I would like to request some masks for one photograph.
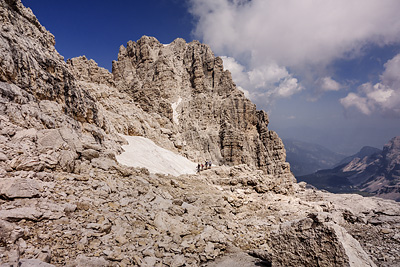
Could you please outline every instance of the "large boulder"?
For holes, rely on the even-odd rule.
[[[273,266],[370,266],[376,266],[362,248],[358,241],[353,238],[345,229],[332,221],[329,221],[329,217],[324,214],[311,214],[306,218],[291,221],[281,224],[278,229],[272,232],[268,241],[270,249],[269,259]]]

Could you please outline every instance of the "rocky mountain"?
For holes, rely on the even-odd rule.
[[[236,266],[377,266],[394,266],[399,264],[400,242],[400,206],[394,201],[350,195],[335,195],[306,188],[304,183],[297,184],[285,159],[285,148],[276,133],[268,130],[268,118],[266,112],[260,111],[235,87],[228,71],[223,69],[222,60],[214,56],[209,47],[196,41],[188,43],[179,38],[169,45],[162,45],[155,38],[145,37],[121,47],[111,73],[85,57],[73,58],[65,62],[54,48],[54,38],[19,0],[0,0],[0,197],[0,266]],[[156,145],[194,161],[213,160],[213,167],[198,174],[168,175],[150,172],[147,168],[124,166],[116,160],[127,143],[122,135],[139,136],[152,140]]]
[[[334,152],[324,147],[319,145],[292,139],[282,139],[286,150],[286,160],[290,163],[291,171],[296,177],[316,172],[317,170],[326,169],[333,167],[336,163],[343,159],[343,155]]]
[[[365,157],[370,156],[376,153],[380,153],[383,151],[379,149],[374,147],[368,146],[364,146],[360,151],[355,154],[350,156],[343,159],[339,162],[334,165],[334,167],[340,166],[341,165],[350,163],[350,162],[356,158],[362,159]]]
[[[400,201],[400,136],[391,139],[389,143],[384,146],[381,152],[369,154],[376,150],[368,148],[360,151],[358,155],[367,155],[363,157],[355,157],[348,163],[343,164],[333,169],[323,170],[319,171],[314,174],[300,177],[297,179],[310,183],[317,187],[333,191],[353,191],[357,190],[376,195],[380,197],[392,199]]]

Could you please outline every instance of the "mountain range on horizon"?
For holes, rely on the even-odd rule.
[[[364,146],[355,154],[348,156],[344,154],[334,152],[320,144],[302,141],[290,138],[282,138],[286,151],[286,159],[290,164],[292,172],[296,177],[311,174],[319,170],[330,169],[349,162],[356,158],[363,158],[383,150],[369,146]]]
[[[321,145],[316,144],[293,139],[286,139],[282,139],[285,146],[286,152],[286,159],[290,164],[292,173],[297,177],[300,176],[313,173],[318,170],[331,168],[332,167],[343,159],[346,155],[336,153]]]
[[[320,189],[325,189],[332,192],[354,192],[359,191],[385,198],[393,199],[400,202],[400,135],[392,139],[384,146],[382,150],[370,147],[364,147],[356,154],[344,159],[331,169],[320,170],[312,174],[296,177],[300,181],[304,181],[315,186]]]

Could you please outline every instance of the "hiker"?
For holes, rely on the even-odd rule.
[[[201,167],[200,163],[198,163],[197,168],[197,172],[200,173],[201,169],[200,170]]]
[[[209,168],[208,167],[208,161],[206,159],[205,164],[205,169]]]
[[[204,168],[204,165],[202,163],[201,165],[201,170],[205,169]]]
[[[209,168],[211,168],[212,163],[210,159],[210,161],[208,163]]]

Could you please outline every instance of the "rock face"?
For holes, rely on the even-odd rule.
[[[383,151],[379,151],[370,155],[366,155],[363,157],[356,157],[349,162],[330,170],[323,170],[311,175],[306,175],[298,179],[314,184],[319,188],[325,188],[329,190],[333,187],[341,187],[345,190],[355,189],[367,192],[381,197],[400,201],[400,137],[394,137],[389,143],[384,146]]]
[[[289,266],[294,262],[298,263],[303,266],[375,266],[358,242],[348,234],[346,230],[340,226],[328,220],[325,213],[318,214],[309,214],[307,218],[288,222],[280,225],[278,230],[271,233],[271,247],[273,252],[271,257],[272,265],[277,266]]]
[[[188,44],[182,39],[177,39],[170,44],[164,45],[158,42],[155,38],[144,36],[137,42],[128,42],[126,47],[121,46],[118,56],[118,61],[113,61],[113,74],[116,85],[129,95],[145,112],[158,114],[165,122],[164,128],[168,129],[170,133],[170,139],[181,152],[196,161],[210,159],[219,164],[235,165],[244,163],[260,168],[264,168],[271,174],[280,174],[289,173],[289,167],[285,160],[285,150],[282,142],[274,132],[268,130],[268,115],[262,111],[257,111],[255,105],[245,98],[243,93],[237,89],[231,78],[230,72],[223,69],[222,59],[214,56],[209,46],[200,43],[195,41]]]
[[[53,37],[38,22],[31,11],[15,0],[0,0],[1,33],[0,46],[0,266],[216,266],[231,266],[232,260],[225,257],[235,253],[240,265],[313,266],[322,265],[367,266],[399,266],[400,241],[400,205],[392,201],[351,195],[335,195],[304,188],[305,184],[296,184],[285,160],[285,150],[277,134],[268,130],[268,118],[237,90],[219,58],[215,58],[208,47],[197,42],[187,44],[180,39],[165,47],[153,38],[145,37],[122,48],[111,73],[84,57],[72,59],[65,63],[55,50]],[[119,134],[144,136],[151,139],[160,146],[195,160],[213,159],[213,167],[195,175],[176,176],[149,173],[147,169],[122,166],[115,160],[125,142]],[[386,159],[393,158],[388,147]]]
[[[89,95],[83,90],[77,86],[74,78],[63,60],[63,57],[58,54],[54,47],[55,43],[54,36],[50,33],[41,25],[33,14],[31,10],[23,7],[20,1],[0,1],[2,13],[0,19],[2,27],[0,38],[0,52],[2,56],[0,63],[0,81],[4,82],[13,83],[25,91],[31,94],[38,100],[50,100],[58,102],[68,114],[72,115],[76,119],[80,121],[87,121],[92,123],[98,121],[95,104]],[[3,96],[10,98],[16,97],[13,95],[3,94]]]

